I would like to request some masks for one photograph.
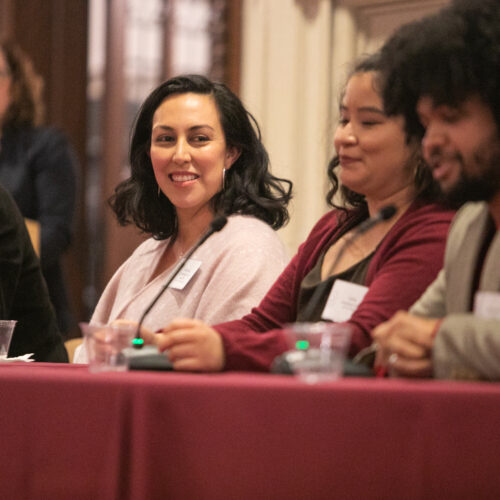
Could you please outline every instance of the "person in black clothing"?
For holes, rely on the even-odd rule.
[[[63,335],[67,336],[75,322],[72,314],[64,279],[61,259],[71,242],[77,185],[77,163],[75,154],[64,134],[54,128],[41,126],[43,107],[40,95],[42,84],[41,79],[35,72],[30,62],[17,46],[4,40],[0,45],[0,182],[13,197],[23,216],[40,222],[40,259],[42,270],[57,317],[59,329]]]
[[[68,362],[68,357],[57,324],[55,313],[49,298],[47,287],[41,272],[40,263],[35,253],[23,218],[10,194],[0,185],[0,319],[17,320],[8,355],[13,357],[33,352],[35,361],[56,362]]]

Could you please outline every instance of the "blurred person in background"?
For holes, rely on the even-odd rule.
[[[64,278],[61,257],[70,245],[72,234],[72,227],[75,210],[77,183],[77,167],[75,154],[63,134],[52,128],[41,126],[43,111],[41,96],[43,83],[41,77],[37,75],[30,60],[16,45],[9,41],[1,41],[0,46],[0,182],[12,195],[24,217],[40,223],[40,258],[42,269],[56,313],[60,330],[65,337],[72,328],[73,320]]]

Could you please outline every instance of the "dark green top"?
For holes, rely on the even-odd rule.
[[[366,276],[370,262],[375,252],[372,253],[346,270],[328,277],[322,281],[321,278],[321,271],[326,251],[318,260],[316,264],[304,278],[301,284],[299,295],[298,306],[297,321],[319,321],[331,290],[336,279],[339,279],[353,283],[365,285]],[[304,311],[317,287],[322,287],[322,292],[320,296],[316,307],[312,313],[311,317],[304,317]]]

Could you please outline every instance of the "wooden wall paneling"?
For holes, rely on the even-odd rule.
[[[173,2],[176,0],[163,0],[164,14],[163,12],[164,23],[162,53],[163,68],[162,69],[162,79],[166,80],[172,76],[172,61],[170,49],[172,45],[172,38],[173,34],[172,25],[172,16]]]
[[[102,201],[104,225],[103,267],[100,277],[101,291],[119,266],[125,261],[144,238],[136,227],[132,225],[124,227],[119,226],[113,213],[106,202],[112,194],[117,184],[127,176],[129,171],[127,149],[130,132],[126,125],[126,96],[124,63],[125,59],[124,49],[126,26],[126,4],[121,0],[109,0],[108,5],[107,25],[105,87],[102,150]]]
[[[13,4],[14,0],[0,0],[0,37],[10,37],[12,34]]]
[[[103,261],[103,271],[101,275],[101,289],[111,276],[114,269],[119,265],[118,261],[120,257],[116,254],[111,234],[118,236],[112,214],[105,208],[107,199],[112,193],[120,172],[123,158],[122,143],[122,134],[124,133],[125,109],[123,105],[124,97],[124,77],[123,73],[124,51],[124,37],[126,9],[125,3],[120,0],[109,0],[107,16],[106,54],[105,85],[102,136],[102,163],[101,168],[102,198],[105,238]]]
[[[75,225],[75,236],[69,251],[64,257],[64,266],[77,321],[86,320],[83,302],[83,293],[87,279],[87,255],[89,250],[84,207],[86,180],[87,104],[86,99],[87,77],[87,43],[88,21],[88,0],[80,0],[68,2],[64,0],[52,0],[50,52],[50,73],[48,78],[50,82],[46,89],[46,95],[48,118],[47,122],[56,126],[65,131],[76,151],[79,159],[79,187]],[[75,324],[74,335],[78,335],[79,331]]]
[[[226,21],[226,31],[227,35],[226,40],[226,55],[225,82],[232,91],[239,94],[240,88],[241,62],[241,46],[242,42],[241,37],[242,15],[242,0],[227,0]]]

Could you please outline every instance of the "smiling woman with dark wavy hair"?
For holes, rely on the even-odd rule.
[[[236,318],[250,311],[251,307],[257,304],[288,261],[285,250],[275,231],[288,221],[287,205],[291,197],[292,182],[273,176],[270,171],[268,155],[261,140],[258,125],[235,94],[225,86],[198,75],[174,77],[160,85],[145,100],[138,115],[133,132],[130,149],[131,176],[117,187],[110,202],[120,224],[134,224],[152,237],[142,244],[117,272],[108,285],[96,308],[92,321],[104,323],[119,319],[138,322],[145,309],[161,288],[174,268],[207,230],[215,216],[222,215],[229,217],[224,229],[210,238],[187,264],[182,282],[168,289],[145,320],[145,326],[155,331],[177,316],[185,316],[209,322],[218,322]],[[77,362],[86,359],[77,354]]]
[[[280,229],[288,220],[287,204],[291,198],[292,185],[290,181],[273,176],[269,169],[269,158],[261,139],[259,127],[255,119],[244,107],[240,100],[224,84],[213,82],[200,75],[188,75],[170,79],[153,91],[144,102],[135,123],[130,150],[131,176],[117,187],[110,202],[121,224],[133,222],[141,229],[161,240],[176,234],[178,216],[175,204],[168,196],[157,196],[159,183],[155,175],[150,149],[154,146],[152,132],[154,117],[163,102],[168,98],[196,94],[211,102],[221,127],[227,149],[237,152],[234,162],[224,170],[224,187],[215,192],[210,201],[210,212],[228,215],[236,214],[253,216],[267,223],[274,229]],[[222,171],[219,185],[222,186]]]

